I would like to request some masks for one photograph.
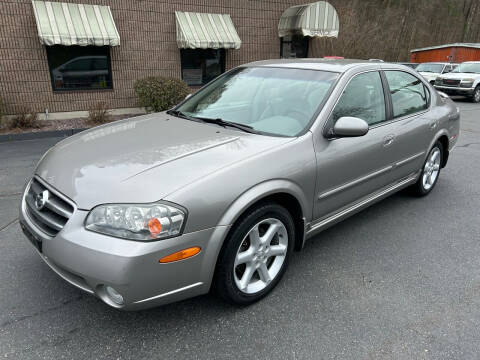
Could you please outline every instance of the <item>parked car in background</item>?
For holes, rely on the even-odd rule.
[[[450,95],[457,95],[466,96],[476,103],[480,103],[480,61],[475,62],[465,62],[461,64],[454,70],[450,73],[441,75],[442,76],[437,77],[434,87],[438,90]]]
[[[399,62],[396,64],[398,64],[410,67],[410,68],[415,69],[417,68],[419,64],[417,63],[403,62]]]
[[[416,72],[399,65],[366,61],[309,59],[260,61],[240,66],[215,79],[171,110],[120,121],[85,131],[60,142],[43,156],[22,196],[20,215],[21,227],[41,258],[65,280],[118,309],[133,310],[155,306],[209,292],[211,288],[229,302],[246,305],[262,298],[276,286],[285,272],[293,250],[301,250],[306,239],[368,206],[406,187],[420,196],[430,194],[459,136],[459,110],[449,98],[437,92]]]
[[[432,62],[428,63],[421,63],[414,69],[418,72],[429,82],[433,85],[436,79],[439,75],[453,71],[457,66],[457,64],[444,63],[436,62]]]

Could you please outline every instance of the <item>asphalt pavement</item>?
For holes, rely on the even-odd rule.
[[[58,138],[0,143],[0,358],[15,359],[347,359],[480,359],[480,105],[458,101],[462,114],[462,129],[459,142],[432,193],[426,198],[414,198],[403,192],[389,198],[326,231],[308,242],[303,252],[295,253],[286,275],[275,291],[259,303],[243,308],[229,306],[210,294],[146,311],[128,313],[111,309],[96,298],[84,293],[63,281],[45,265],[21,233],[17,218],[21,189],[42,155]]]

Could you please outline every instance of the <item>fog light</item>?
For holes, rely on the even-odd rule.
[[[113,302],[118,305],[122,305],[124,304],[124,300],[122,295],[119,293],[113,288],[109,286],[105,286],[105,292],[109,299]]]

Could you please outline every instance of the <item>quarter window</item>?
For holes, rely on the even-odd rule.
[[[181,49],[182,79],[189,85],[193,86],[206,84],[218,76],[225,72],[225,49]]]
[[[108,46],[101,47],[91,46],[57,46],[46,47],[52,85],[54,91],[70,90],[86,90],[113,89],[110,61],[110,51]]]
[[[408,73],[399,71],[387,71],[385,72],[388,83],[393,105],[393,112],[394,118],[398,118],[419,112],[428,108],[428,98],[429,94],[424,85],[423,82],[416,77]]]
[[[355,117],[363,119],[370,125],[377,124],[386,120],[385,99],[381,78],[379,72],[367,72],[356,76],[349,82],[337,104],[333,112],[333,119],[335,123],[339,118],[347,116]]]

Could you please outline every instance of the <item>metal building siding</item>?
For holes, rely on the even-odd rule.
[[[449,62],[460,63],[466,61],[480,61],[480,49],[463,47],[448,47],[450,48],[434,49],[415,52],[411,54],[411,62],[421,63],[428,62]]]
[[[454,49],[455,53],[454,56],[455,62],[474,61],[480,61],[480,49],[470,48],[456,48]]]

